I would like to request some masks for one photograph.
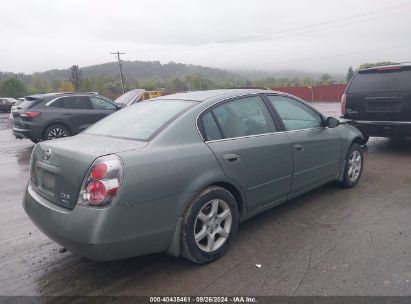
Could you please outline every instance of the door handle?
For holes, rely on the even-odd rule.
[[[229,162],[235,162],[239,160],[240,158],[240,156],[236,154],[224,154],[223,157],[223,159]]]
[[[297,151],[303,151],[304,149],[303,145],[299,144],[297,144],[295,145],[294,146]]]

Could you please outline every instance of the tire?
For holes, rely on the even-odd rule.
[[[70,133],[68,129],[64,126],[60,124],[54,124],[50,126],[45,130],[43,138],[45,140],[50,140],[70,136]]]
[[[347,155],[345,165],[344,171],[343,180],[339,182],[340,186],[347,188],[354,187],[359,181],[363,172],[364,160],[362,148],[359,144],[353,143],[350,148]]]
[[[185,213],[183,219],[181,234],[181,255],[194,263],[203,264],[211,262],[221,257],[227,250],[236,236],[239,220],[238,206],[234,197],[229,191],[221,187],[215,186],[211,186],[202,191],[192,200]]]
[[[32,142],[36,144],[37,143],[41,141],[38,139],[30,139]]]

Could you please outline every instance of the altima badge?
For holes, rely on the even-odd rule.
[[[50,159],[52,151],[51,149],[47,149],[45,154],[44,159],[46,160]]]

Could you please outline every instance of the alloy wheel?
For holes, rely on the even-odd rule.
[[[50,129],[47,135],[47,139],[51,140],[54,139],[65,137],[69,136],[68,135],[66,130],[60,127],[53,127],[55,128]]]
[[[220,248],[226,241],[230,233],[232,224],[232,213],[227,203],[220,199],[214,199],[205,204],[197,215],[194,227],[194,238],[197,245],[203,252],[211,252]]]
[[[349,178],[351,182],[355,182],[358,178],[361,172],[362,166],[362,158],[360,152],[356,150],[354,150],[350,156],[348,162],[349,167],[348,170],[348,178]]]

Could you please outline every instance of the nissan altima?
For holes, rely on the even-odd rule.
[[[174,256],[182,256],[196,263],[208,263],[222,256],[233,242],[239,223],[263,211],[329,182],[335,181],[344,187],[354,187],[359,181],[363,170],[362,135],[356,128],[331,117],[325,117],[315,109],[294,96],[269,90],[251,89],[233,89],[180,93],[137,103],[105,118],[76,136],[38,143],[33,148],[30,167],[30,178],[23,202],[26,213],[43,233],[72,252],[96,260],[112,260],[158,252],[166,252]]]

